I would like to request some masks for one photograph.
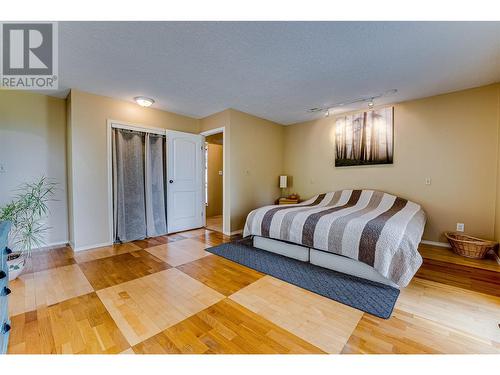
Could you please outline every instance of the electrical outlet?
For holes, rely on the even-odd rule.
[[[223,171],[218,171],[218,173],[221,177],[223,175]]]
[[[6,171],[5,167],[3,163],[0,163],[0,173],[6,173]]]
[[[429,177],[428,176],[425,180],[425,184],[427,185],[431,185],[431,178]]]
[[[459,232],[464,232],[464,223],[457,223],[456,227],[456,231]]]

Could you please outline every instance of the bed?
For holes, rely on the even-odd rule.
[[[300,204],[281,206],[267,206],[256,209],[249,213],[244,228],[244,237],[253,236],[254,246],[266,250],[360,277],[398,287],[406,287],[422,263],[422,259],[418,251],[426,220],[425,213],[418,204],[384,192],[372,190],[341,190],[318,195]]]

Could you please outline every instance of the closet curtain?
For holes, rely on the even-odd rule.
[[[152,237],[167,234],[166,209],[166,172],[165,147],[166,145],[165,136],[148,133],[146,134],[145,163],[145,169],[146,209],[147,237]]]
[[[116,242],[127,242],[154,236],[167,234],[166,215],[165,151],[166,143],[164,136],[121,129],[113,129],[112,136],[113,161],[112,165],[113,173],[114,238]]]

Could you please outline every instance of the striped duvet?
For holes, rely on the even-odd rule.
[[[283,206],[267,206],[249,212],[244,229],[244,236],[254,235],[286,241],[348,257],[370,265],[382,275],[402,287],[407,285],[422,263],[422,259],[417,250],[423,231],[426,219],[425,214],[419,205],[393,195],[373,190],[343,190],[319,195],[300,204]]]

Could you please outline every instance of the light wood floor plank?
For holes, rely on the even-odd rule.
[[[342,349],[363,314],[361,311],[355,309],[269,276],[266,276],[230,296],[231,299],[281,327],[311,343],[329,353],[339,353]]]
[[[203,242],[192,239],[185,239],[178,241],[164,244],[144,249],[148,252],[172,266],[176,267],[183,264],[188,263],[211,254],[205,251],[206,246]]]
[[[500,347],[498,343],[486,340],[458,329],[451,328],[450,326],[441,324],[401,310],[396,309],[390,319],[386,320],[365,314],[352,334],[342,353],[364,354],[362,353],[379,354],[443,354],[500,353]]]
[[[130,344],[134,345],[175,324],[217,302],[222,299],[222,295],[176,269],[173,268],[104,289],[97,292],[107,309]]]
[[[80,269],[77,264],[50,269],[34,273],[24,274],[10,283],[12,292],[9,298],[9,310],[11,316],[34,310],[41,306],[47,306],[78,296],[89,293],[94,290]]]
[[[396,305],[397,309],[410,313],[445,327],[486,340],[500,343],[500,297],[479,293],[432,281],[414,278],[408,287],[402,290]]]

